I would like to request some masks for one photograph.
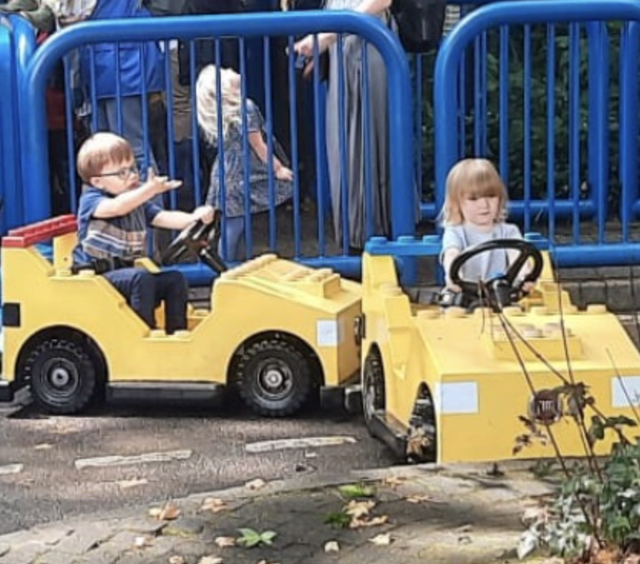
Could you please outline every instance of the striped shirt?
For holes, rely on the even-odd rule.
[[[154,219],[162,210],[159,206],[150,202],[146,202],[126,215],[112,218],[94,218],[95,211],[100,202],[113,196],[102,190],[91,186],[86,186],[80,199],[78,213],[78,237],[79,243],[74,250],[73,257],[76,264],[87,263],[96,258],[111,258],[116,257],[131,260],[145,256],[146,250],[147,231]]]

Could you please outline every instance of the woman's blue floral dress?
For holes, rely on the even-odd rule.
[[[217,157],[211,172],[210,186],[207,196],[207,204],[213,205],[224,211],[226,217],[235,217],[244,215],[245,190],[245,172],[244,145],[242,135],[243,127],[242,123],[229,125],[224,141],[224,181],[226,205],[223,206],[219,167],[221,161]],[[271,204],[269,181],[269,170],[267,164],[261,161],[247,140],[247,144],[249,160],[249,185],[250,213],[255,214],[269,209]],[[265,130],[264,119],[257,105],[250,100],[247,100],[246,109],[247,133],[260,132],[265,136]],[[291,198],[293,193],[293,186],[291,182],[278,180],[272,173],[274,205],[279,205]],[[273,144],[275,152],[276,141]]]

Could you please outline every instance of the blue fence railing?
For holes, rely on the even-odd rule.
[[[21,30],[15,26],[16,22],[0,16],[0,87],[2,94],[2,102],[0,106],[0,194],[2,209],[0,228],[2,232],[23,223],[22,179],[19,162],[29,160],[22,158],[20,144],[20,131],[19,114],[16,110],[19,103],[19,86],[18,82],[20,74],[17,69],[19,62],[16,57],[17,47],[16,43],[20,40]]]
[[[596,69],[589,72],[594,90],[589,98],[593,107],[588,119],[592,191],[595,196],[595,225],[590,224],[590,230],[581,230],[579,188],[575,181],[584,163],[576,162],[576,130],[583,119],[572,113],[573,129],[569,168],[573,182],[570,201],[575,207],[571,216],[573,223],[564,241],[558,226],[556,184],[554,176],[556,116],[554,87],[556,71],[553,48],[548,43],[547,90],[547,129],[546,133],[547,175],[546,197],[540,211],[545,213],[547,235],[554,244],[555,257],[559,265],[637,264],[640,254],[640,245],[630,240],[629,222],[632,212],[626,211],[623,223],[610,221],[606,203],[610,195],[608,141],[609,137],[608,68],[604,24],[598,23],[599,28],[592,35],[594,60],[589,62]],[[575,27],[579,22],[592,22],[594,12],[603,20],[629,22],[640,21],[640,6],[632,0],[568,0],[560,4],[545,0],[524,0],[488,5],[470,14],[450,35],[443,44],[437,61],[435,75],[435,105],[441,109],[436,118],[436,171],[437,199],[442,197],[448,170],[461,156],[456,101],[460,95],[456,71],[467,46],[487,30],[500,26],[568,23]],[[637,75],[622,83],[620,92],[622,135],[633,136],[633,126],[625,125],[626,121],[637,123],[637,115],[628,113],[631,99],[636,100],[631,83],[638,80]],[[638,176],[637,159],[627,156],[627,163],[620,162],[622,175]],[[628,68],[627,58],[637,59],[637,53],[625,48],[621,52],[623,68]],[[524,132],[525,154],[541,148],[534,146],[529,132]],[[569,65],[573,88],[569,94],[576,106],[576,78]],[[530,221],[535,210],[529,201],[525,201],[524,210]],[[626,196],[628,206],[637,196],[632,193]],[[508,115],[500,115],[502,125]]]

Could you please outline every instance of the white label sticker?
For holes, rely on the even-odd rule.
[[[318,346],[337,346],[339,341],[338,324],[336,320],[319,320],[317,323],[317,342]]]
[[[625,376],[618,378],[619,377],[612,378],[612,406],[618,408],[630,407],[630,401],[633,406],[640,406],[640,376]]]
[[[477,382],[457,382],[455,383],[441,383],[436,385],[436,400],[439,411],[443,414],[470,414],[479,412],[478,399],[478,386]]]

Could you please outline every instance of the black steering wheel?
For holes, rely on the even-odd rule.
[[[452,262],[449,275],[451,282],[461,288],[463,293],[472,299],[483,295],[489,289],[489,301],[502,307],[519,300],[524,294],[522,288],[525,283],[535,281],[541,274],[543,267],[543,257],[539,250],[532,244],[522,239],[495,239],[477,245],[461,252]],[[490,280],[473,281],[460,278],[462,267],[472,258],[480,254],[496,250],[514,250],[520,253],[514,262],[509,265],[507,272]],[[533,262],[532,267],[523,279],[518,282],[517,277],[523,267],[530,258]]]
[[[174,264],[182,257],[197,257],[210,267],[214,272],[221,273],[228,269],[218,252],[218,248],[221,232],[220,226],[221,222],[221,211],[216,209],[212,223],[205,224],[202,220],[198,220],[184,229],[170,244],[162,254],[162,265],[169,265]]]

